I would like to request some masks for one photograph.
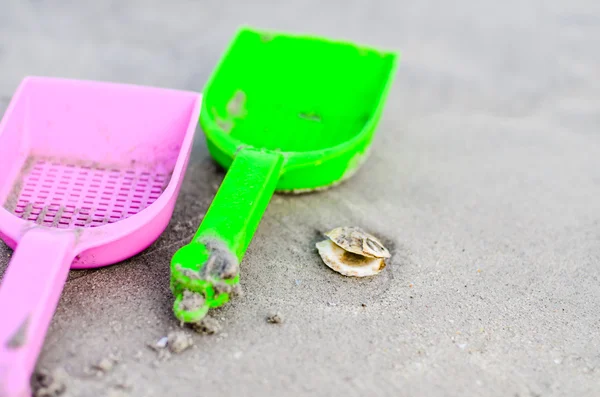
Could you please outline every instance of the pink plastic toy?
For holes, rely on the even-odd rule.
[[[118,84],[33,77],[28,77],[21,83],[0,125],[0,236],[15,252],[0,284],[0,397],[29,396],[31,376],[70,268],[89,268],[113,264],[139,253],[155,241],[169,222],[187,165],[199,114],[201,97],[199,93]]]

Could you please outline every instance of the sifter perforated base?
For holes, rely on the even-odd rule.
[[[155,201],[167,186],[170,176],[163,173],[150,172],[146,169],[135,167],[128,169],[107,168],[91,163],[87,164],[71,161],[59,161],[30,156],[14,186],[12,196],[4,205],[21,219],[32,221],[45,226],[61,228],[95,227],[120,221],[143,210]]]

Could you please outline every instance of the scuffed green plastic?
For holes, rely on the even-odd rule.
[[[319,37],[262,31],[246,27],[239,31],[204,88],[200,122],[207,139],[207,146],[214,160],[229,170],[192,242],[178,250],[171,260],[171,288],[176,298],[174,308],[175,315],[183,322],[198,322],[210,308],[219,306],[229,301],[230,293],[215,293],[215,282],[224,282],[232,286],[239,282],[239,273],[226,279],[197,277],[215,251],[206,247],[216,244],[223,247],[241,262],[274,191],[299,193],[329,187],[351,176],[365,159],[397,68],[398,54]],[[181,297],[184,290],[201,293],[205,298],[205,306],[189,312],[180,308]]]

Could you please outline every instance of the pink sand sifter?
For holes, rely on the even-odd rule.
[[[189,158],[200,109],[201,97],[198,93],[121,84],[36,77],[27,77],[20,85],[10,104],[0,126],[0,236],[15,252],[0,284],[0,397],[26,396],[30,394],[30,379],[70,268],[89,268],[113,264],[139,253],[153,243],[165,229],[171,217]]]

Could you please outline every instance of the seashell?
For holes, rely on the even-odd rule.
[[[391,254],[376,237],[366,232],[358,227],[351,226],[349,227],[342,227],[336,228],[324,234],[344,250],[355,254],[373,258],[390,258]]]
[[[364,277],[375,275],[385,268],[386,265],[384,259],[375,257],[361,255],[345,250],[330,240],[324,240],[317,243],[316,246],[324,263],[333,270],[345,276]]]

